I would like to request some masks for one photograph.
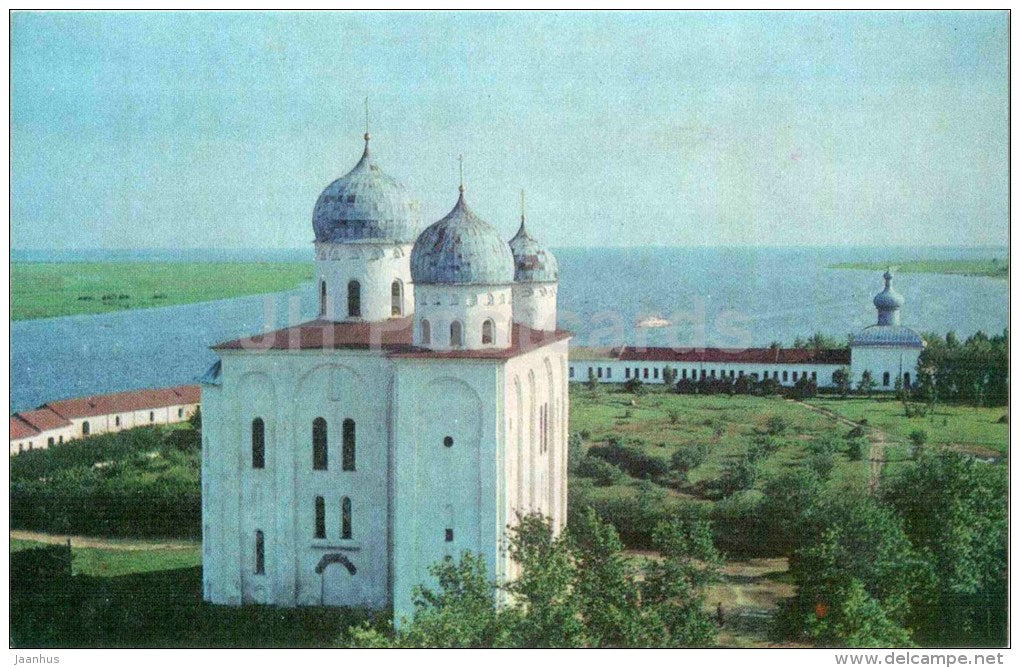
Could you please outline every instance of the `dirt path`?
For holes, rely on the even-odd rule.
[[[881,480],[883,469],[886,462],[886,448],[891,439],[887,433],[874,427],[865,425],[864,430],[870,444],[868,457],[869,465],[869,490],[875,493]],[[815,412],[824,415],[850,427],[862,426],[855,422],[831,410],[792,399],[787,399]]]
[[[31,541],[49,544],[66,544],[70,539],[72,547],[83,548],[96,548],[112,550],[133,551],[160,550],[176,550],[195,549],[201,546],[198,541],[150,541],[126,539],[113,539],[53,534],[19,530],[11,530],[9,537],[13,539]]]
[[[755,559],[727,562],[722,569],[720,582],[707,587],[705,601],[711,613],[715,615],[718,603],[722,605],[724,621],[718,636],[719,645],[725,647],[763,647],[792,646],[786,643],[777,643],[770,638],[770,631],[777,608],[782,601],[795,595],[795,586],[784,579],[789,567],[787,558]]]

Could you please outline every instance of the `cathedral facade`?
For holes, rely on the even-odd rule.
[[[418,206],[403,186],[380,170],[369,151],[367,134],[364,154],[352,171],[329,185],[317,200],[313,215],[319,316],[311,322],[214,346],[221,359],[203,378],[202,415],[203,584],[205,601],[222,604],[313,605],[392,608],[398,620],[411,614],[413,588],[431,583],[430,565],[468,550],[484,556],[490,575],[501,581],[514,576],[515,566],[506,553],[507,529],[520,513],[537,512],[551,518],[555,531],[565,526],[567,497],[568,333],[556,327],[557,264],[554,256],[531,236],[522,218],[518,233],[509,243],[467,206],[463,184],[452,211],[422,231]]]

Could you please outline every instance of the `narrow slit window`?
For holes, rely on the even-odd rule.
[[[430,345],[431,341],[431,329],[430,324],[428,320],[423,319],[420,325],[421,337],[421,341],[423,345]]]
[[[351,280],[348,285],[348,317],[361,317],[361,306],[360,299],[361,295],[360,284],[357,280]]]
[[[391,286],[391,316],[399,316],[403,315],[403,293],[402,284],[399,280],[395,280]]]
[[[255,535],[255,574],[264,574],[265,570],[265,560],[264,537],[262,530],[256,530]]]
[[[328,445],[327,424],[325,418],[319,417],[313,421],[312,428],[313,454],[313,470],[327,470],[328,466]]]
[[[320,539],[326,538],[325,519],[325,502],[323,496],[317,496],[315,499],[315,538]]]
[[[252,421],[251,430],[252,466],[255,469],[263,469],[265,466],[265,426],[262,418],[256,418]]]
[[[349,497],[343,497],[341,504],[341,539],[352,539],[352,505]]]
[[[356,455],[356,428],[354,420],[349,418],[344,420],[343,425],[342,464],[342,470],[347,471],[355,471],[356,463],[355,459]]]
[[[451,347],[459,347],[463,346],[463,335],[462,326],[459,321],[453,321],[450,326],[450,343]]]

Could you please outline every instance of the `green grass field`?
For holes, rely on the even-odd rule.
[[[95,263],[50,263],[16,262],[11,264],[11,319],[18,320],[81,314],[88,314],[207,301],[241,296],[272,293],[291,289],[314,278],[313,264],[307,263],[231,263],[223,262],[193,263],[145,262]]]
[[[869,424],[906,443],[912,431],[922,430],[927,434],[927,444],[948,446],[961,451],[982,456],[1008,455],[1008,425],[998,420],[1007,413],[1006,407],[992,408],[980,408],[963,406],[937,405],[933,415],[925,417],[907,418],[901,403],[893,399],[835,398],[818,398],[808,400],[811,404],[830,410],[855,421],[866,418]]]
[[[73,547],[73,577],[57,582],[31,584],[21,581],[11,584],[11,648],[80,647],[342,647],[349,627],[367,620],[380,620],[362,611],[331,608],[277,608],[266,606],[225,607],[203,603],[199,548],[175,549],[122,550]],[[16,554],[31,555],[25,551],[41,545],[30,541],[11,540],[12,564]]]
[[[992,258],[985,260],[920,260],[897,262],[877,262],[841,263],[829,266],[835,269],[849,269],[882,271],[891,266],[899,273],[928,273],[991,277],[996,278],[1007,279],[1009,270],[1009,259],[1005,258]]]
[[[799,404],[776,397],[681,395],[657,389],[639,398],[615,388],[602,387],[595,394],[577,383],[571,387],[570,432],[587,434],[586,442],[590,444],[602,442],[612,435],[627,440],[639,439],[641,448],[647,453],[668,459],[679,447],[698,444],[709,445],[709,453],[704,463],[690,472],[688,485],[681,495],[697,500],[708,485],[718,479],[727,460],[743,454],[766,428],[769,417],[782,417],[788,427],[778,437],[782,444],[779,450],[761,463],[761,474],[765,477],[802,462],[809,455],[809,444],[818,439],[845,437],[848,428],[829,417],[814,412]],[[832,484],[867,484],[867,464],[862,461],[853,462],[840,453],[832,473]],[[637,480],[630,478],[619,484],[592,490],[598,496],[626,495],[632,493]]]

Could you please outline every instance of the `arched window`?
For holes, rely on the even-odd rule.
[[[323,496],[315,496],[315,538],[323,539],[326,538],[325,521],[325,504]]]
[[[421,332],[421,343],[428,346],[431,342],[431,329],[430,324],[428,320],[423,319],[420,324]]]
[[[84,421],[82,424],[82,432],[83,436],[88,436],[90,433],[90,425],[88,421]]]
[[[313,421],[312,428],[313,454],[313,470],[327,470],[328,464],[328,455],[327,424],[325,418],[319,417]]]
[[[343,496],[341,504],[341,539],[352,539],[352,506],[350,498]]]
[[[904,388],[911,388],[911,377],[909,372],[905,372],[903,375],[903,384]]]
[[[888,386],[890,382],[890,373],[888,372],[884,372],[883,375],[883,386]]]
[[[251,432],[252,467],[256,469],[263,469],[265,466],[265,426],[262,418],[256,418],[252,421]]]
[[[360,282],[353,280],[348,283],[348,317],[361,317],[360,292]]]
[[[451,347],[458,347],[463,346],[463,337],[462,326],[459,321],[453,321],[450,326],[450,343]]]
[[[320,306],[319,313],[321,316],[325,316],[327,312],[327,288],[325,280],[320,280]]]
[[[355,424],[354,420],[348,418],[343,421],[342,446],[342,471],[355,471],[355,446],[356,442],[355,433]]]
[[[494,344],[494,322],[490,319],[488,319],[482,323],[482,344]]]
[[[391,286],[391,314],[394,316],[403,316],[403,290],[401,280],[395,280]]]
[[[265,570],[265,560],[264,537],[262,530],[256,530],[255,535],[255,574],[264,574]]]

